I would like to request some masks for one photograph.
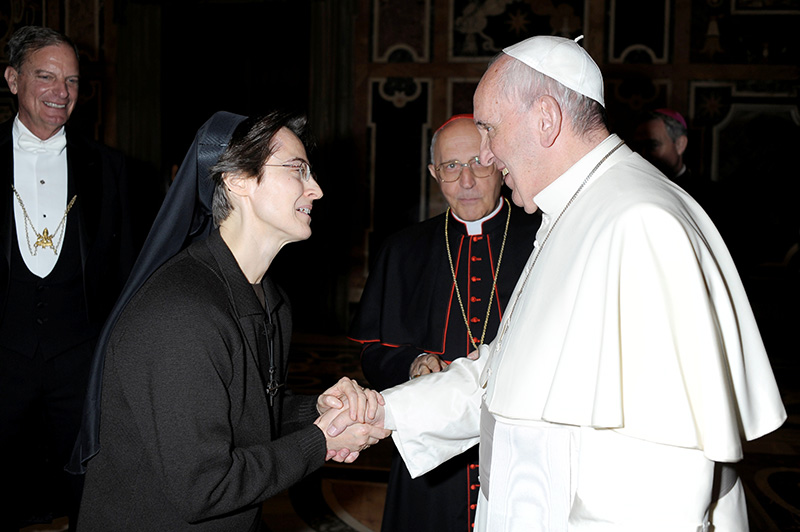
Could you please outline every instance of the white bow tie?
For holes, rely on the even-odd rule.
[[[40,153],[51,152],[59,155],[66,145],[66,136],[64,133],[55,135],[47,140],[43,141],[34,136],[21,130],[18,140],[18,146],[23,150],[34,153]]]

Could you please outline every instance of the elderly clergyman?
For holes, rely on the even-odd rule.
[[[605,128],[603,82],[599,68],[575,41],[539,35],[505,49],[484,75],[474,96],[474,118],[482,134],[481,163],[494,164],[505,173],[515,202],[530,213],[540,208],[543,218],[534,249],[516,287],[493,343],[481,347],[479,360],[455,360],[446,371],[416,379],[384,392],[386,423],[413,476],[421,474],[480,440],[480,491],[476,531],[578,531],[744,531],[748,529],[742,486],[729,464],[742,459],[742,441],[757,438],[780,427],[786,416],[768,359],[740,279],[718,231],[695,201]]]
[[[431,143],[431,163],[428,167],[448,204],[447,212],[404,229],[387,239],[372,268],[351,331],[351,337],[363,344],[361,359],[363,371],[372,386],[382,390],[417,377],[440,371],[454,360],[475,353],[479,345],[493,339],[517,281],[531,251],[540,222],[540,215],[530,216],[501,196],[502,174],[493,164],[482,165],[478,156],[482,139],[470,113],[450,117],[435,133]],[[447,461],[426,474],[412,479],[399,455],[393,454],[381,532],[471,532],[478,496],[478,449],[476,445],[464,453]]]

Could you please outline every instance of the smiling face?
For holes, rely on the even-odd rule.
[[[472,121],[468,119],[457,119],[446,126],[438,134],[435,145],[434,162],[429,167],[430,174],[439,181],[443,195],[453,211],[460,218],[467,221],[477,220],[489,214],[497,206],[502,184],[502,177],[496,168],[488,177],[476,178],[470,167],[464,167],[458,180],[451,182],[441,182],[437,177],[436,166],[451,161],[467,162],[476,157],[480,149],[480,134]]]
[[[515,60],[507,56],[497,60],[484,75],[474,95],[474,118],[481,138],[480,151],[480,160],[485,164],[494,163],[500,171],[506,170],[505,182],[513,192],[512,201],[529,213],[535,212],[538,208],[533,202],[533,197],[547,185],[539,183],[541,170],[536,163],[539,144],[537,132],[533,126],[536,122],[536,105],[526,108],[513,102],[502,91],[496,81],[503,75],[502,68],[505,62]]]
[[[302,171],[296,166],[302,162],[308,164],[305,148],[299,138],[284,126],[273,136],[274,150],[272,155],[265,163],[260,180],[248,179],[251,188],[250,197],[255,215],[270,236],[278,240],[280,246],[309,238],[311,234],[311,213],[313,201],[322,197],[323,192],[312,175],[307,182],[302,179]],[[293,166],[274,166],[272,165],[295,165]]]
[[[40,139],[45,140],[58,131],[68,120],[73,110],[78,97],[79,79],[78,61],[74,49],[65,44],[48,46],[31,52],[22,64],[19,71],[9,66],[5,72],[5,78],[12,93],[18,96],[19,108],[19,117],[23,124]]]

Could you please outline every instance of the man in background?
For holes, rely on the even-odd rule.
[[[685,162],[685,155],[688,145],[688,130],[686,120],[679,112],[665,107],[644,114],[635,130],[632,141],[633,149],[663,172],[665,176],[689,193],[714,219],[720,206],[717,189],[713,187],[713,183],[687,166]]]
[[[47,27],[25,26],[16,31],[5,46],[9,64],[3,76],[18,101],[18,115],[0,126],[0,245],[3,251],[0,260],[0,453],[7,461],[1,481],[6,494],[0,514],[0,530],[12,530],[66,514],[74,527],[83,479],[63,472],[79,428],[89,368],[96,337],[130,270],[134,252],[131,240],[123,156],[75,132],[66,125],[78,100],[79,78],[78,50],[68,37]]]
[[[637,126],[634,135],[633,143],[637,151],[646,159],[662,171],[671,180],[685,182],[691,177],[691,172],[684,162],[683,157],[688,145],[688,131],[686,121],[680,113],[671,109],[663,108],[648,112],[644,115]]]
[[[466,356],[480,345],[493,339],[511,293],[529,253],[540,221],[539,216],[527,216],[501,196],[503,177],[494,164],[483,165],[479,159],[480,137],[471,115],[455,115],[438,129],[432,139],[430,173],[439,185],[449,207],[446,213],[410,227],[392,236],[383,247],[371,271],[350,336],[363,344],[362,367],[370,384],[381,390],[427,374],[439,372],[454,360]],[[471,531],[479,486],[477,445],[419,478],[413,479],[397,453],[393,458],[381,531]]]

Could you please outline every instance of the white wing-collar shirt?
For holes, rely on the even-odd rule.
[[[41,141],[20,121],[18,114],[12,127],[12,134],[14,165],[14,186],[22,199],[26,210],[35,229],[40,235],[46,227],[52,236],[64,216],[67,203],[67,162],[66,135],[64,127],[46,141]],[[54,240],[55,254],[53,248],[35,248],[36,256],[29,251],[36,243],[36,235],[27,223],[22,209],[15,196],[13,200],[18,246],[23,259],[29,270],[40,278],[46,277],[54,268],[63,246],[63,236],[66,231],[66,220]]]

